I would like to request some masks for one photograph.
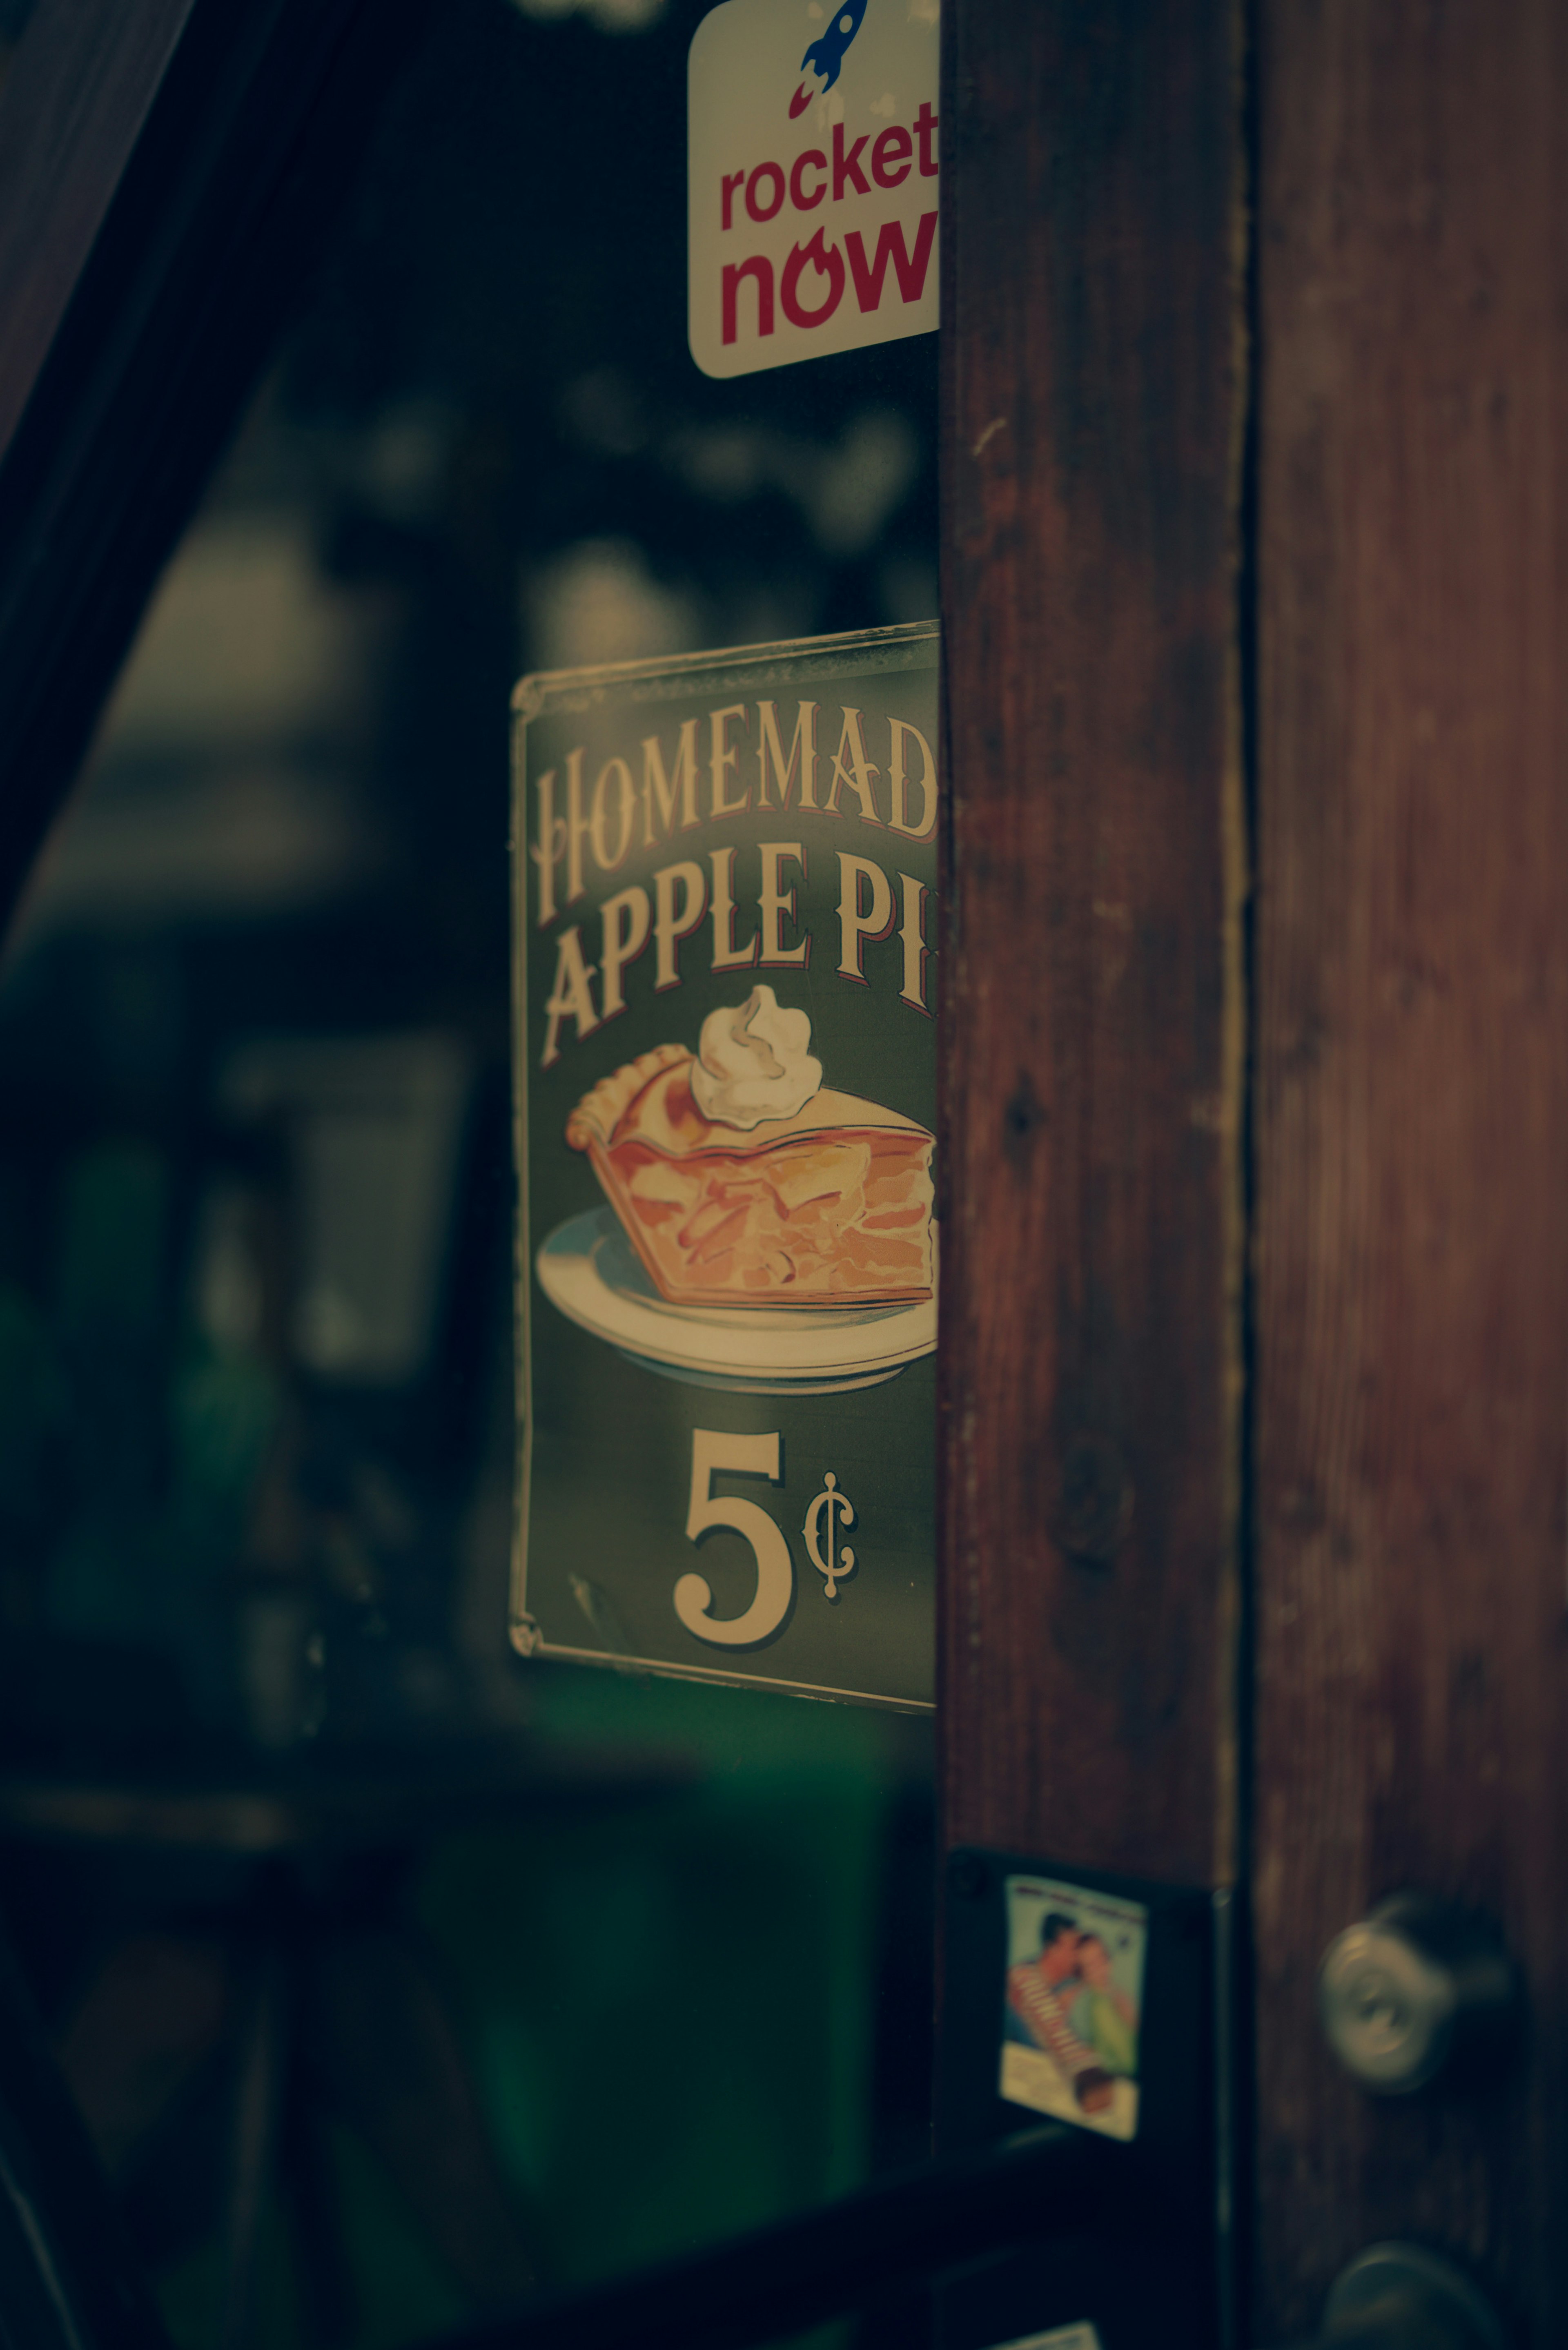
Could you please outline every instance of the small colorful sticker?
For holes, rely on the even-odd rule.
[[[1008,1939],[1000,2088],[1002,2099],[1127,2142],[1136,2136],[1138,2109],[1138,2050],[1147,1918],[1145,1908],[1067,1883],[1027,1876],[1006,1879]],[[1071,2345],[1078,2338],[1071,2328],[1067,2333],[1038,2337],[1039,2343]]]
[[[1081,2322],[1056,2328],[995,2346],[997,2350],[1102,2350],[1100,2337],[1093,2323]]]

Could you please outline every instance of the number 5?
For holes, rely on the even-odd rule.
[[[750,1607],[739,1617],[722,1620],[711,1616],[712,1594],[708,1581],[694,1572],[680,1576],[674,1589],[674,1607],[683,1627],[707,1643],[736,1647],[758,1643],[775,1632],[786,1617],[794,1595],[794,1561],[786,1540],[773,1518],[760,1506],[748,1501],[711,1495],[711,1476],[716,1470],[763,1476],[775,1484],[781,1481],[780,1433],[748,1436],[699,1429],[694,1430],[690,1504],[685,1532],[692,1542],[711,1527],[735,1530],[753,1550],[757,1571],[757,1591]]]

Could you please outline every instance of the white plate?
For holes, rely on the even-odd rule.
[[[642,1367],[677,1380],[742,1393],[809,1395],[836,1392],[881,1384],[936,1347],[937,1315],[935,1297],[916,1304],[864,1308],[694,1308],[671,1305],[659,1295],[611,1209],[607,1204],[557,1226],[536,1253],[536,1273],[545,1294],[563,1314]]]

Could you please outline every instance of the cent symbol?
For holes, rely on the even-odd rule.
[[[815,1496],[808,1508],[803,1530],[808,1554],[814,1565],[825,1578],[825,1596],[831,1601],[837,1600],[837,1583],[853,1574],[856,1563],[855,1551],[847,1546],[836,1550],[838,1523],[848,1529],[856,1523],[856,1512],[846,1494],[838,1489],[835,1473],[830,1471],[825,1474],[824,1490]]]

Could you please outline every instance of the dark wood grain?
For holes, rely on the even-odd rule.
[[[1568,1441],[1568,791],[1565,787],[1563,144],[1568,24],[1550,0],[1449,7],[1419,0],[1267,0],[1262,13],[1258,1209],[1256,1905],[1262,2339],[1306,2328],[1339,2262],[1377,2236],[1412,2235],[1475,2259],[1542,2346],[1568,2338],[1564,1724],[1568,1693],[1564,1519]],[[1374,2104],[1335,2074],[1314,2026],[1314,1970],[1325,1942],[1376,1897],[1407,1883],[1483,1905],[1500,1920],[1530,1977],[1529,2058],[1489,2095]]]
[[[5,451],[26,404],[134,148],[192,4],[191,0],[39,0],[0,88],[0,455]]]
[[[944,611],[950,820],[942,1009],[941,1693],[947,1837],[1204,1883],[1232,1870],[1237,1365],[1240,798],[1231,660],[1238,400],[1234,236],[1239,145],[1231,11],[1220,0],[1097,5],[1013,0],[949,11],[944,135]]]

